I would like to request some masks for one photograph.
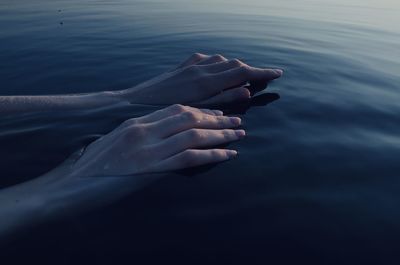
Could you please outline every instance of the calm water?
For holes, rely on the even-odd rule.
[[[285,69],[284,78],[270,84],[268,100],[249,109],[244,117],[248,138],[232,145],[240,151],[239,159],[209,168],[187,172],[167,178],[115,206],[36,231],[41,240],[33,237],[24,241],[33,256],[54,253],[64,261],[72,252],[77,259],[106,261],[118,258],[132,261],[178,259],[189,264],[207,264],[217,261],[221,264],[267,264],[276,261],[313,261],[320,264],[368,263],[383,264],[396,263],[400,241],[400,9],[399,1],[358,0],[244,1],[163,1],[49,0],[25,1],[0,0],[0,94],[45,94],[87,92],[127,88],[169,69],[194,52],[220,53],[228,57],[238,57],[251,64],[262,67],[279,67]],[[0,122],[0,145],[1,187],[37,176],[54,167],[82,145],[109,131],[124,119],[154,110],[144,106],[135,106],[110,113],[105,110],[96,112],[30,115],[2,118]]]

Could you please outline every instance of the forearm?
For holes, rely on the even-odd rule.
[[[65,95],[54,95],[32,96],[0,96],[0,114],[17,114],[27,112],[54,111],[59,111],[74,110],[92,108],[101,107],[114,104],[123,101],[117,92],[109,92],[105,91],[103,92],[91,93],[87,94]]]
[[[17,185],[1,190],[0,191],[0,242],[13,235],[17,232],[36,224],[40,223],[41,221],[45,219],[46,211],[45,205],[43,197],[39,196],[38,192],[35,191],[36,187],[32,182],[27,182],[22,184]]]

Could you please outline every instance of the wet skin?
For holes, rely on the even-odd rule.
[[[241,119],[237,117],[227,117],[222,111],[203,108],[197,108],[193,106],[214,106],[249,102],[252,92],[248,84],[256,83],[264,85],[281,76],[282,71],[278,69],[262,69],[251,67],[236,59],[228,60],[220,55],[211,56],[202,54],[194,54],[175,69],[139,85],[127,90],[79,95],[49,96],[15,96],[0,97],[1,107],[0,111],[3,115],[29,113],[39,111],[65,111],[92,108],[98,108],[123,102],[158,105],[173,105],[141,117],[128,119],[115,129],[87,146],[81,152],[50,172],[33,180],[1,190],[0,195],[0,216],[0,235],[9,235],[13,232],[37,223],[108,204],[153,182],[165,173],[181,169],[226,161],[237,156],[237,150],[214,148],[238,140],[245,137],[245,130],[235,129],[241,125]],[[192,106],[185,106],[173,103],[184,103]]]

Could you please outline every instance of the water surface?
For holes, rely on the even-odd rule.
[[[285,76],[269,85],[268,92],[279,94],[280,98],[266,105],[249,108],[243,117],[248,137],[230,146],[240,151],[239,159],[212,167],[165,179],[114,207],[77,220],[73,217],[60,229],[60,225],[52,230],[46,242],[57,241],[62,252],[69,253],[64,245],[75,244],[80,254],[103,260],[119,257],[130,260],[177,258],[190,260],[189,264],[194,264],[193,256],[205,263],[217,260],[221,263],[234,263],[265,264],[274,260],[312,260],[328,264],[338,261],[390,264],[396,257],[400,233],[400,114],[400,15],[400,4],[396,1],[361,0],[243,1],[161,1],[94,1],[22,1],[2,0],[0,4],[0,95],[77,93],[127,88],[169,69],[194,52],[219,53],[231,58],[237,57],[252,65],[285,68]],[[115,127],[121,120],[154,109],[142,106],[132,109],[122,109],[111,114],[106,112],[36,115],[0,120],[2,186],[34,177],[54,167],[80,146]],[[45,251],[38,246],[37,253]]]

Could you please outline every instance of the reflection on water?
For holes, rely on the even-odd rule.
[[[199,171],[190,178],[179,176],[166,179],[109,210],[66,223],[65,233],[54,229],[64,241],[76,244],[77,239],[68,234],[71,229],[83,244],[117,253],[132,253],[139,260],[150,254],[154,259],[179,255],[183,258],[212,256],[229,263],[250,258],[303,258],[318,249],[317,261],[330,256],[333,260],[344,257],[384,264],[393,257],[400,232],[399,194],[400,150],[400,94],[398,90],[400,81],[400,7],[398,1],[385,0],[319,1],[310,0],[294,1],[185,1],[181,0],[165,1],[47,1],[17,1],[5,0],[0,2],[0,62],[1,94],[40,94],[83,92],[126,88],[169,69],[194,51],[237,57],[260,67],[277,67],[285,69],[284,77],[268,86],[268,93],[255,100],[256,105],[227,111],[246,113],[244,120],[248,138],[232,145],[240,151],[239,159]],[[80,113],[64,114],[60,117],[42,114],[0,120],[2,186],[33,177],[50,169],[83,144],[110,130],[125,118],[147,112],[154,108],[134,107],[113,112]]]

